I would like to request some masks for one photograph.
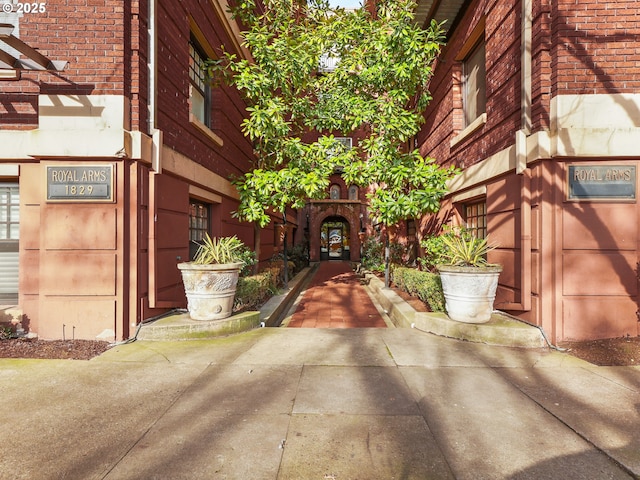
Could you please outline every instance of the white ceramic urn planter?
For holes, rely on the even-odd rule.
[[[242,262],[226,264],[197,264],[188,262],[178,264],[182,277],[186,295],[189,314],[193,320],[209,321],[223,319],[229,317],[232,313],[235,294],[240,270],[244,264]]]
[[[491,318],[498,282],[499,275],[503,269],[501,265],[478,267],[452,266],[438,265],[446,306],[447,315],[453,320],[468,323],[487,323]]]

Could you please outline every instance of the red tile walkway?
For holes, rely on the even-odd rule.
[[[318,328],[353,328],[376,327],[386,328],[386,324],[353,271],[349,262],[337,261],[323,261],[319,266],[289,322],[287,327]]]

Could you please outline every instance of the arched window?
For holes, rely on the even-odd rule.
[[[340,199],[341,195],[340,186],[336,184],[332,184],[330,188],[330,199]]]
[[[358,188],[356,185],[352,185],[349,187],[348,194],[348,199],[351,200],[358,200]]]

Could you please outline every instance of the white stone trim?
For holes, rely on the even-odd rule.
[[[450,147],[453,148],[459,143],[463,141],[467,137],[477,130],[485,125],[487,121],[487,114],[483,113],[451,140]]]

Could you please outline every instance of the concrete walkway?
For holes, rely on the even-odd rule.
[[[0,389],[4,414],[0,427],[0,479],[281,479],[364,479],[618,479],[640,477],[640,367],[596,367],[554,350],[495,347],[449,339],[406,328],[313,329],[291,328],[265,328],[218,339],[164,342],[139,341],[115,347],[93,361],[0,360]]]

